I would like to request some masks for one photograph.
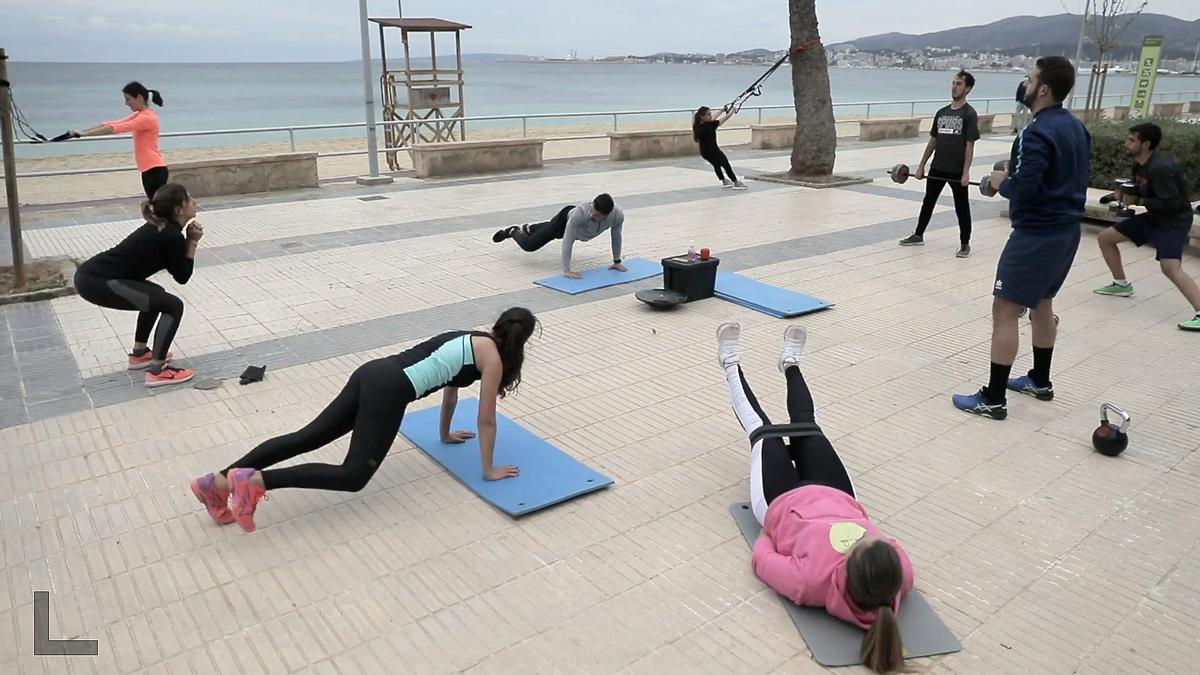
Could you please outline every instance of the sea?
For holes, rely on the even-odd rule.
[[[33,128],[50,138],[70,128],[80,129],[127,114],[120,89],[128,81],[137,80],[162,92],[166,106],[158,110],[164,132],[357,122],[364,120],[362,73],[360,62],[314,63],[122,64],[9,62],[15,102]],[[464,64],[466,115],[629,111],[721,105],[733,99],[767,70],[763,65],[657,64],[469,61]],[[889,100],[948,99],[954,71],[883,70],[834,68],[830,70],[832,96],[835,104]],[[1004,99],[991,104],[992,111],[1009,112],[1020,72],[976,72],[977,83],[971,97]],[[286,133],[163,138],[163,148],[287,141]],[[18,157],[122,151],[122,141],[98,143],[69,143],[19,147]],[[751,99],[747,106],[791,104],[790,68],[785,64],[763,84],[761,95]],[[1200,92],[1200,77],[1158,76],[1155,92]],[[1105,94],[1131,94],[1134,84],[1133,75],[1115,74],[1108,77]],[[607,122],[610,117],[530,119],[529,126]],[[296,132],[298,139],[356,136],[359,129]],[[871,115],[908,114],[909,104],[872,107]],[[519,120],[471,122],[469,128],[521,125]],[[864,107],[837,107],[837,115],[863,114]],[[917,107],[917,112],[933,112],[937,103]],[[374,65],[377,110],[379,62]],[[1087,76],[1080,75],[1080,91],[1086,86]],[[787,115],[787,111],[767,111],[766,115]]]

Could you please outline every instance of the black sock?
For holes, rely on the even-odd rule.
[[[1036,386],[1041,387],[1050,386],[1050,380],[1049,375],[1050,371],[1053,347],[1047,348],[1041,348],[1033,346],[1033,356],[1034,364],[1033,369],[1029,371],[1028,375]]]
[[[984,395],[988,402],[993,403],[1006,403],[1006,397],[1007,383],[1010,375],[1012,366],[999,364],[992,362],[990,368],[990,374],[989,383],[984,391]]]
[[[132,355],[136,357],[140,357],[144,355],[150,351],[148,347],[144,347],[140,348],[133,348]]]

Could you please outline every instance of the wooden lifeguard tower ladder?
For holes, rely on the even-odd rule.
[[[403,169],[398,160],[398,151],[419,143],[449,142],[466,139],[463,66],[461,44],[461,31],[472,26],[437,18],[370,18],[379,28],[382,69],[380,85],[383,102],[383,120],[387,122],[403,120],[414,121],[408,125],[385,124],[384,131],[387,162],[392,171]],[[404,53],[404,70],[389,70],[386,53],[385,28],[396,28],[400,30]],[[439,33],[453,33],[455,41],[455,68],[439,68],[435,36]],[[430,68],[418,69],[413,67],[409,36],[425,34],[429,34]]]

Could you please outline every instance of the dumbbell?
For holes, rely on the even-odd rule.
[[[1134,215],[1134,212],[1125,201],[1129,197],[1136,197],[1138,194],[1136,183],[1130,179],[1123,179],[1119,178],[1114,180],[1113,194],[1102,196],[1099,203],[1108,205],[1110,211],[1121,217],[1130,217]]]
[[[894,166],[886,172],[892,180],[897,183],[903,184],[913,175],[909,166],[902,163]],[[978,186],[982,195],[989,197],[996,195],[995,191],[991,189],[989,177],[985,177],[982,181],[969,181],[968,184]],[[1001,161],[996,163],[994,169],[999,170],[1003,170],[1006,162]]]
[[[991,187],[990,175],[984,179],[980,181],[980,192],[983,196],[990,197],[996,196],[997,191]],[[1007,160],[999,160],[993,166],[993,170],[998,171],[1005,171],[1007,164]]]

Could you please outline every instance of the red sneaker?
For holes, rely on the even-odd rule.
[[[236,520],[228,504],[230,490],[221,490],[216,487],[214,475],[210,473],[192,480],[190,484],[191,490],[198,500],[205,505],[210,516],[219,524],[224,525],[232,523]]]
[[[194,371],[187,369],[176,368],[169,366],[164,366],[159,373],[154,373],[148,370],[145,375],[145,386],[151,388],[183,383],[194,377]]]
[[[232,513],[240,526],[247,532],[253,532],[256,528],[254,517],[257,505],[260,500],[268,499],[265,489],[254,484],[251,479],[255,472],[252,468],[231,469],[227,474],[232,496]]]
[[[141,370],[147,368],[153,359],[153,352],[149,350],[138,357],[132,354],[128,354],[128,370]],[[169,351],[165,359],[169,362],[174,355]]]

